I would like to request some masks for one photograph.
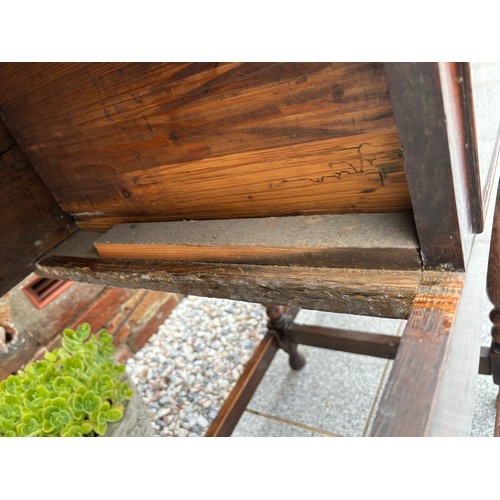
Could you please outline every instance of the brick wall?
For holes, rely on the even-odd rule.
[[[113,337],[119,362],[124,362],[142,348],[147,341],[158,329],[178,303],[182,297],[176,294],[144,290],[113,288],[86,284],[76,283],[42,310],[36,309],[22,292],[23,288],[33,275],[0,299],[0,324],[11,325],[15,330],[15,334],[8,344],[0,344],[0,380],[22,368],[29,361],[42,358],[46,352],[60,346],[62,330],[67,327],[74,328],[84,322],[89,322],[94,332],[102,328],[107,329]]]

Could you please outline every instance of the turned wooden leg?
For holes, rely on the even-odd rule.
[[[488,271],[487,286],[488,296],[493,304],[493,309],[490,314],[490,319],[493,324],[491,331],[491,347],[490,354],[491,370],[495,384],[500,385],[500,187],[497,193],[497,198],[493,223],[493,228],[491,233],[490,254],[488,262]],[[500,437],[500,396],[497,400],[497,409],[495,429],[495,436]]]
[[[288,308],[283,306],[268,306],[266,309],[267,315],[269,319],[268,324],[268,330],[275,335],[281,348],[288,353],[290,367],[294,370],[299,370],[305,366],[305,358],[298,350],[298,344],[294,342],[287,332],[287,326],[291,319],[285,314]]]

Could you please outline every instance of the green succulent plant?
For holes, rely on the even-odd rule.
[[[44,359],[30,363],[21,371],[0,382],[0,436],[98,436],[106,433],[108,423],[118,421],[122,418],[125,404],[132,397],[132,390],[122,376],[126,366],[115,363],[113,358],[114,348],[111,335],[104,329],[93,335],[89,323],[84,323],[75,330],[65,329],[62,338],[62,347],[46,353]]]

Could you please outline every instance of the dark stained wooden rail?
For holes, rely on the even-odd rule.
[[[438,63],[386,63],[385,68],[395,117],[404,152],[405,168],[425,268],[464,270],[471,250],[474,233],[482,229],[482,201],[474,131],[470,122],[473,112],[471,97],[464,76],[468,74],[468,68],[462,65]]]
[[[462,129],[456,133],[463,137],[461,145],[467,157],[463,159],[469,167],[464,170],[467,195],[470,204],[469,208],[471,216],[472,229],[476,233],[482,232],[484,228],[483,197],[481,190],[481,179],[479,165],[475,117],[473,98],[473,93],[470,68],[469,63],[448,63],[448,73],[452,78],[453,81],[451,85],[454,89],[456,94],[460,96],[460,106],[457,106],[458,109],[456,126]]]
[[[290,337],[299,344],[370,356],[388,359],[394,359],[396,355],[400,342],[400,337],[390,335],[371,333],[349,330],[336,329],[310,325],[291,324],[286,330]]]
[[[424,436],[453,434],[453,421],[443,423],[442,416],[438,414],[444,408],[437,408],[435,404],[436,397],[444,388],[443,373],[450,347],[456,315],[463,288],[463,276],[459,273],[436,273],[428,272],[423,278],[409,318],[388,380],[383,392],[372,430],[372,436]],[[441,406],[450,405],[450,398]]]
[[[273,334],[268,332],[258,346],[253,355],[246,365],[242,374],[204,436],[209,437],[226,437],[230,436],[259,384],[266,372],[278,349],[278,344],[277,340]]]

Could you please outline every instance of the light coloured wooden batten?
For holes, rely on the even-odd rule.
[[[411,214],[405,213],[388,214],[355,214],[293,217],[165,222],[161,223],[123,224],[117,225],[96,240],[95,247],[100,256],[106,258],[139,259],[279,265],[306,265],[316,267],[337,267],[383,269],[418,269],[420,264],[417,241]]]
[[[272,304],[280,304],[311,309],[394,318],[406,318],[410,310],[422,273],[420,269],[397,270],[377,270],[346,268],[326,268],[302,266],[286,266],[242,264],[168,262],[157,260],[117,259],[100,257],[93,246],[98,233],[78,231],[36,264],[36,273],[41,276],[119,287],[140,288],[203,296]]]

